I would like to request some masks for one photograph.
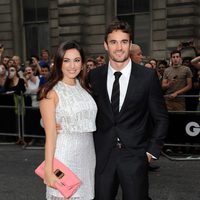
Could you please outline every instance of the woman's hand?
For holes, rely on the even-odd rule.
[[[56,184],[61,184],[58,177],[56,177],[56,175],[52,172],[45,172],[44,180],[44,184],[46,184],[46,185],[55,189],[56,189]]]

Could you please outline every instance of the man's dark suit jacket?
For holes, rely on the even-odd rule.
[[[118,136],[129,151],[136,155],[143,155],[148,152],[156,157],[158,157],[166,136],[168,127],[168,115],[165,104],[159,81],[155,70],[150,69],[143,66],[132,63],[132,68],[126,95],[122,106],[119,115],[114,117],[107,90],[107,80],[108,66],[106,65],[97,68],[91,71],[89,75],[89,79],[93,92],[93,96],[96,102],[98,109],[96,121],[97,130],[94,134],[94,138],[97,163],[96,168],[97,172],[101,172],[104,168],[108,160],[113,147],[116,143],[116,139]],[[149,117],[153,122],[153,130],[149,130]]]

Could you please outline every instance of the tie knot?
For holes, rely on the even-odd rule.
[[[119,79],[122,74],[121,72],[117,71],[114,73],[115,78],[116,79],[114,80]]]

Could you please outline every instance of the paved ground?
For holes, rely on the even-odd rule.
[[[0,200],[45,200],[45,188],[41,180],[34,174],[34,170],[39,163],[43,160],[43,150],[24,150],[21,146],[15,145],[0,145]],[[155,165],[160,165],[161,169],[157,172],[152,172],[148,175],[150,175],[150,195],[153,200],[200,200],[200,161],[172,161],[162,156],[161,156],[160,160],[156,161]],[[121,200],[120,191],[117,199]]]

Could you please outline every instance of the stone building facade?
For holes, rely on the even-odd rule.
[[[3,43],[5,47],[5,55],[20,55],[24,61],[32,54],[38,54],[42,48],[48,49],[53,53],[58,44],[62,41],[70,39],[74,39],[80,42],[86,51],[87,56],[91,56],[104,55],[105,53],[103,45],[105,28],[114,17],[118,16],[117,6],[122,2],[138,3],[144,1],[130,0],[123,1],[111,0],[46,0],[47,5],[39,5],[40,0],[0,0],[0,43]],[[168,57],[171,50],[175,49],[180,42],[184,42],[194,38],[196,44],[200,48],[200,16],[199,12],[200,6],[200,0],[150,0],[146,3],[149,3],[149,21],[145,25],[145,20],[142,25],[149,28],[148,49],[145,53],[145,57],[151,57],[159,59],[164,59]],[[36,29],[34,26],[34,19],[30,24],[29,20],[25,22],[26,17],[28,19],[33,14],[31,4],[30,2],[35,2],[33,5],[39,6],[38,13],[43,17],[45,7],[48,13],[46,20],[37,21]],[[33,40],[31,39],[35,37],[34,30],[36,30],[38,37]],[[137,25],[134,31],[137,31]],[[136,39],[134,42],[138,43]]]

